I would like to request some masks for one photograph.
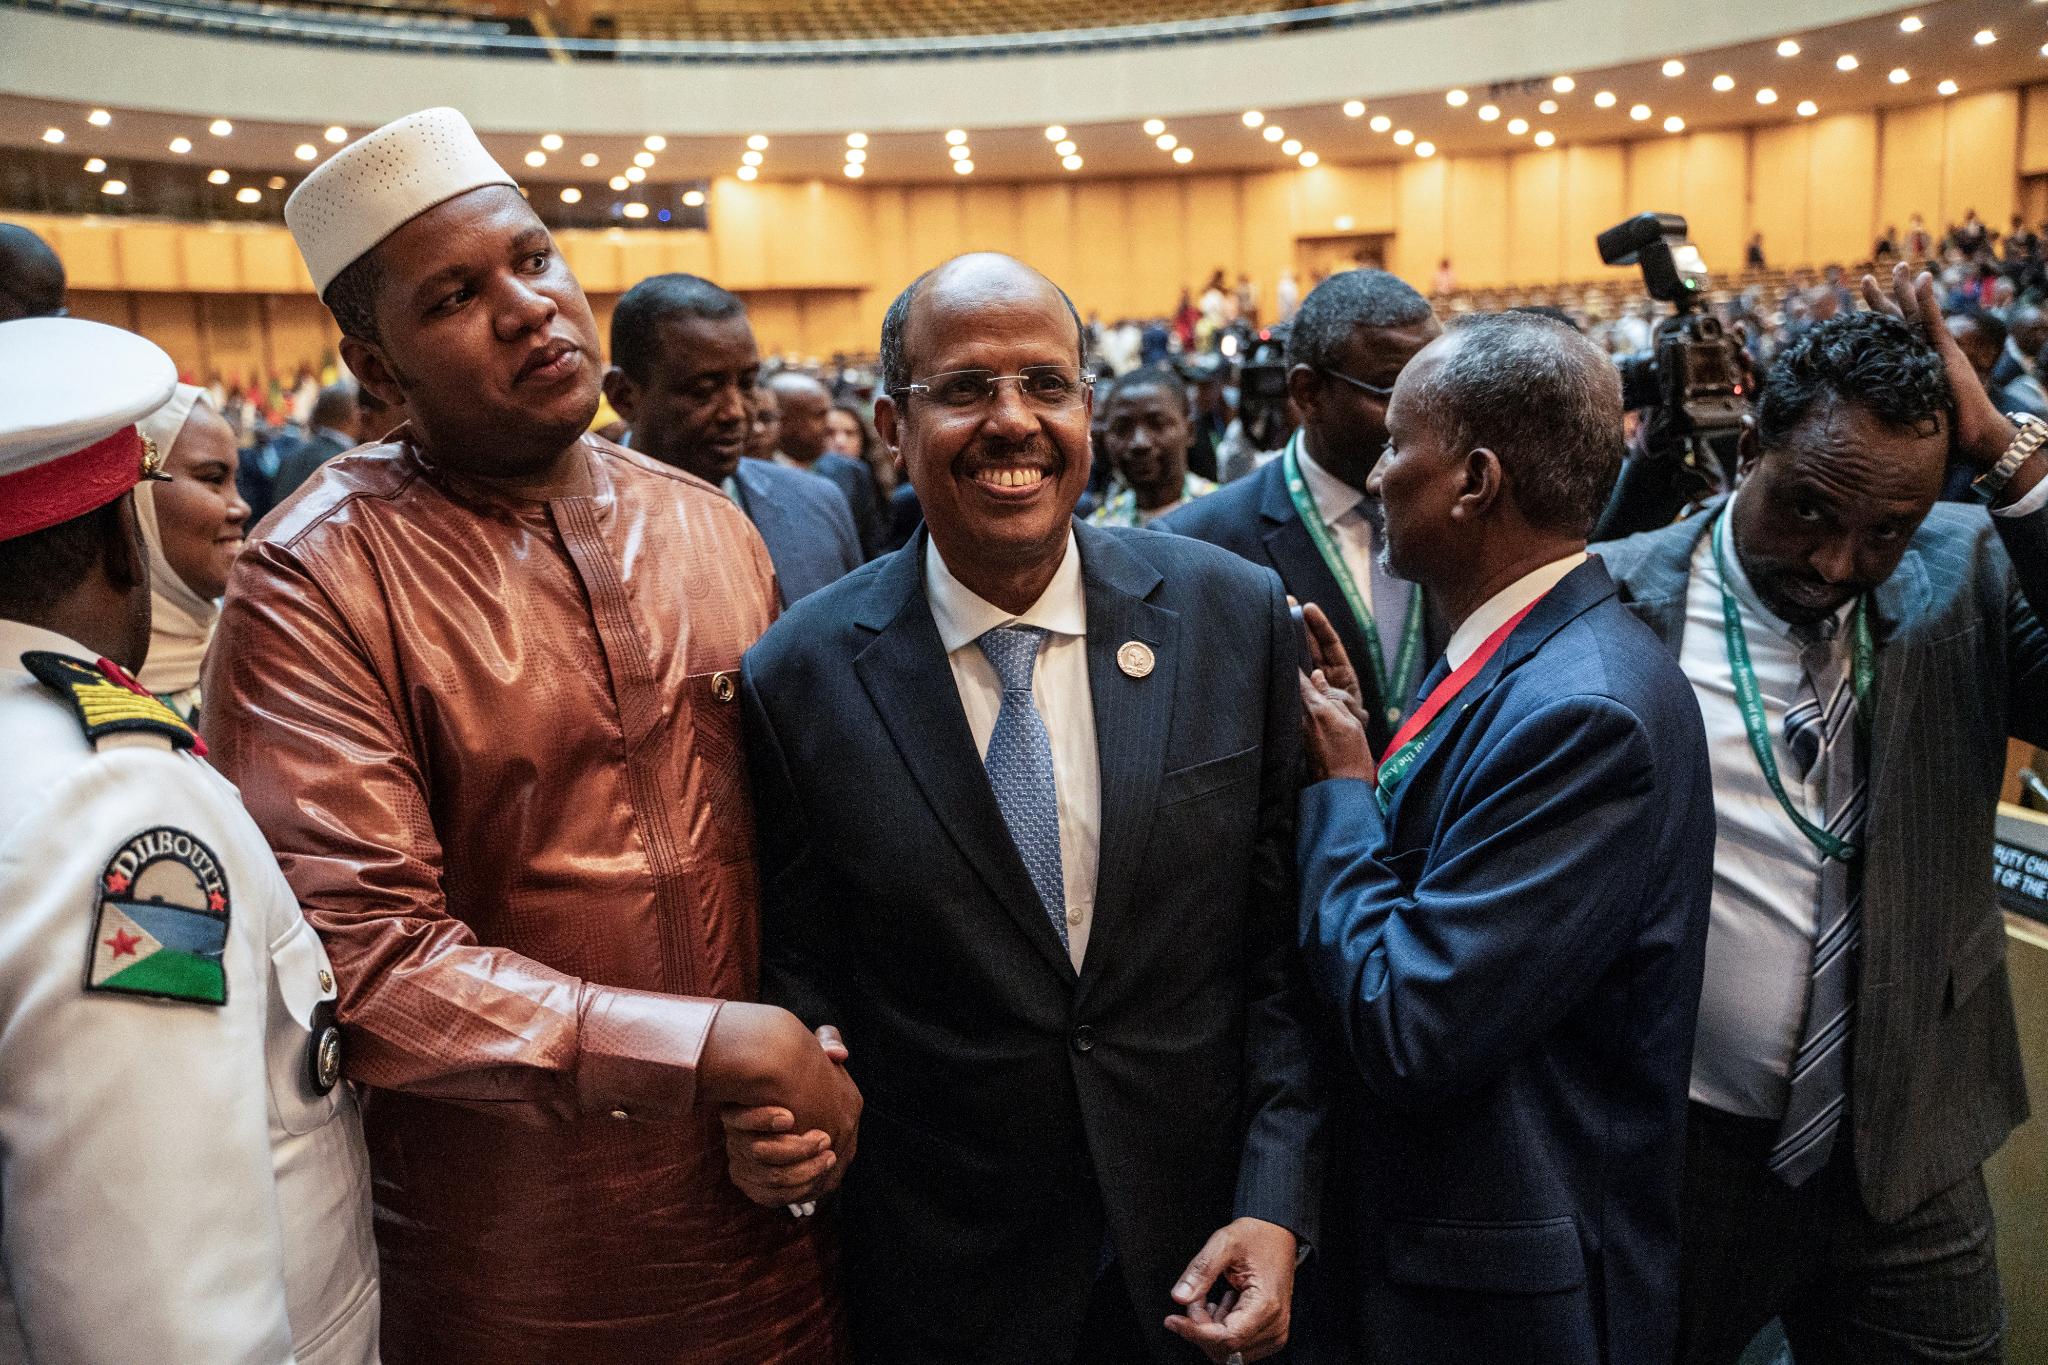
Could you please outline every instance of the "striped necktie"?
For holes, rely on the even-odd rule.
[[[1860,861],[1823,860],[1804,1018],[1790,1071],[1786,1112],[1766,1164],[1787,1185],[1798,1186],[1827,1165],[1846,1109],[1849,1055],[1860,941],[1862,888]],[[1784,721],[1784,737],[1802,781],[1819,772],[1825,830],[1848,843],[1859,841],[1867,807],[1865,777],[1857,723],[1857,699],[1843,651],[1824,639],[1804,648],[1801,688]]]

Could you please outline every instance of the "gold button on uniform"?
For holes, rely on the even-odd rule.
[[[735,676],[729,672],[719,672],[713,675],[711,682],[713,696],[718,702],[725,703],[731,702],[736,695],[736,687]]]
[[[322,993],[331,993],[334,989],[334,982],[330,972],[324,969],[319,971],[318,977]]]

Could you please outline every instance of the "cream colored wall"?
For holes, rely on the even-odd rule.
[[[1750,232],[1761,231],[1773,266],[1861,260],[1879,229],[1920,213],[1936,227],[1971,209],[2000,227],[2019,203],[2018,175],[2048,170],[2048,85],[1746,130],[1694,132],[1622,143],[1266,173],[1190,175],[1125,180],[887,186],[713,182],[709,232],[563,231],[562,249],[605,318],[617,293],[653,272],[697,272],[747,295],[764,349],[807,357],[873,350],[887,303],[920,271],[962,250],[1006,249],[1034,263],[1105,320],[1162,313],[1217,269],[1250,274],[1268,298],[1281,270],[1295,268],[1299,238],[1392,234],[1390,269],[1420,285],[1448,256],[1463,287],[1532,285],[1611,276],[1591,245],[1594,234],[1632,212],[1653,208],[1682,212],[1712,268],[1733,274]],[[334,330],[310,296],[310,282],[282,228],[28,217],[19,220],[52,239],[92,313],[150,331],[193,373],[291,367],[332,350]]]

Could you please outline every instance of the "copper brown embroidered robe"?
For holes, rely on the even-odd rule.
[[[776,598],[768,557],[742,512],[710,486],[593,437],[583,442],[589,494],[520,502],[436,470],[401,431],[396,441],[337,459],[273,516],[235,569],[205,679],[213,760],[238,785],[334,961],[350,1077],[369,1086],[365,1110],[384,1286],[385,1361],[669,1365],[836,1361],[840,1349],[818,1229],[746,1201],[727,1179],[717,1116],[692,1106],[696,1062],[720,1000],[753,997],[758,979],[753,835],[732,686],[742,653],[771,621]]]

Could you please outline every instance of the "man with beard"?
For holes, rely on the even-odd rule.
[[[848,504],[839,489],[826,479],[767,460],[744,458],[751,420],[749,397],[759,382],[759,352],[742,300],[707,280],[684,274],[663,274],[639,282],[620,299],[611,320],[611,359],[604,381],[607,398],[631,427],[630,446],[721,489],[749,516],[767,546],[784,606],[858,568],[863,559]]]
[[[235,567],[206,676],[209,735],[219,764],[240,786],[334,962],[350,1077],[364,1085],[385,1298],[384,1360],[452,1365],[721,1365],[744,1361],[830,1362],[839,1356],[823,1247],[784,1197],[848,1155],[859,1097],[816,1037],[783,1010],[754,1004],[757,896],[736,694],[738,656],[775,614],[771,569],[758,538],[728,499],[667,467],[584,434],[599,399],[598,337],[589,306],[545,228],[456,111],[437,108],[363,136],[311,174],[286,205],[287,221],[341,331],[343,358],[364,387],[405,405],[411,419],[387,440],[324,464]],[[787,1110],[807,1155],[793,1168],[732,1167],[754,1203],[729,1184],[720,1110],[764,1104]]]
[[[1285,1343],[1297,1249],[1314,1239],[1320,1102],[1290,936],[1294,897],[1286,865],[1300,756],[1294,637],[1276,576],[1186,538],[1076,524],[1071,513],[1088,477],[1091,394],[1081,369],[1080,320],[1059,288],[1015,259],[984,253],[950,260],[906,288],[883,322],[877,429],[915,484],[927,525],[907,546],[796,605],[746,658],[744,691],[764,869],[764,990],[813,1024],[843,1027],[869,1105],[842,1204],[856,1356],[875,1365],[1123,1365],[1199,1360],[1260,1359]]]

